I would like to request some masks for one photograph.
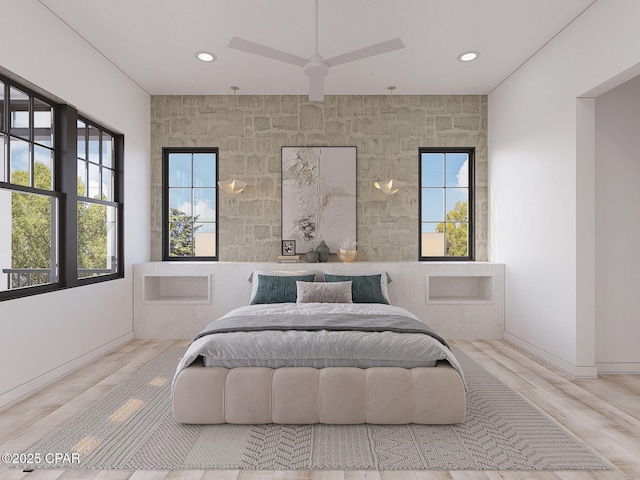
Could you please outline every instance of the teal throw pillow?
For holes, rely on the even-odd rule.
[[[258,274],[258,288],[256,294],[250,303],[253,304],[296,303],[297,297],[297,281],[312,282],[315,280],[315,274],[305,275],[280,275],[274,276]]]
[[[327,282],[339,282],[352,281],[352,299],[353,303],[374,303],[389,304],[389,302],[383,293],[382,288],[382,274],[370,275],[339,275],[324,273],[324,280]]]

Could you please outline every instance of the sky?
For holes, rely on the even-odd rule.
[[[445,220],[446,213],[454,209],[456,202],[461,201],[468,201],[468,153],[423,153],[421,159],[422,212],[423,232],[434,231],[437,224]]]

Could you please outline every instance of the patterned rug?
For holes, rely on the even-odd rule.
[[[26,468],[138,469],[231,469],[286,470],[333,469],[422,470],[524,470],[609,469],[613,467],[575,437],[459,350],[454,351],[463,368],[469,389],[466,420],[463,424],[447,426],[403,425],[306,425],[294,426],[272,425],[183,425],[175,423],[171,415],[170,398],[171,379],[183,349],[168,350],[30,451],[39,463],[22,466]],[[51,456],[52,452],[67,455]]]

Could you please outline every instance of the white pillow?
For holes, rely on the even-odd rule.
[[[313,282],[309,282],[297,281],[297,303],[352,303],[352,281],[327,283],[321,282],[317,283]]]

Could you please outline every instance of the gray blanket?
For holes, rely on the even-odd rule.
[[[422,334],[430,336],[449,349],[447,342],[425,324],[417,320],[401,315],[386,315],[343,313],[341,314],[319,314],[311,316],[296,317],[277,315],[263,315],[259,316],[251,315],[223,318],[211,323],[195,337],[194,341],[205,336],[214,334],[240,332],[273,331],[330,331],[389,332],[409,334]]]

